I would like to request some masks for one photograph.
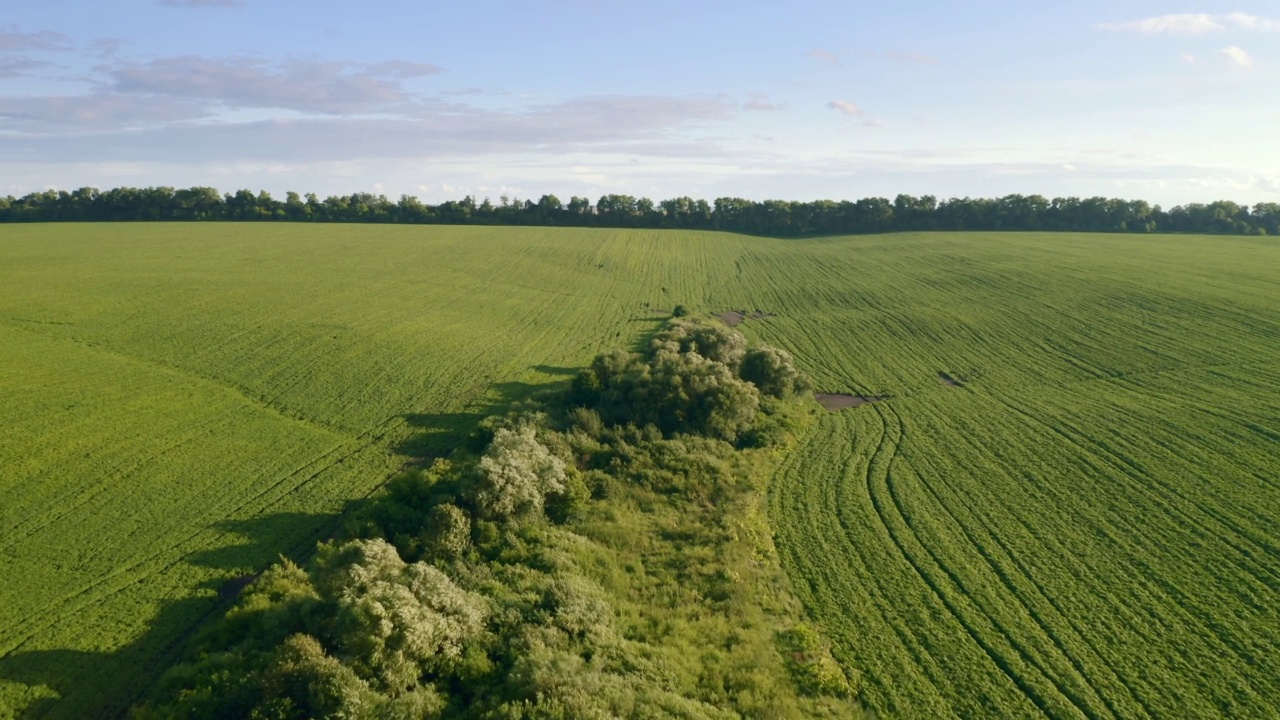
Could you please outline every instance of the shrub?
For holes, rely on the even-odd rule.
[[[738,373],[742,379],[755,385],[761,393],[777,398],[784,399],[808,390],[808,382],[795,367],[794,360],[790,353],[782,349],[769,346],[759,346],[746,351]]]
[[[742,360],[747,348],[746,338],[739,332],[723,325],[689,320],[679,319],[673,321],[655,336],[651,343],[651,355],[656,355],[659,350],[671,350],[673,345],[677,353],[695,353],[711,360],[736,368]]]
[[[464,510],[451,503],[436,505],[428,514],[423,530],[421,544],[425,552],[430,556],[450,560],[462,557],[470,545],[471,525],[470,519]]]
[[[423,672],[444,673],[461,654],[463,645],[482,630],[487,608],[481,598],[463,590],[438,569],[424,563],[405,564],[385,540],[354,541],[322,551],[318,557],[317,583],[336,605],[331,630],[334,643],[358,673],[394,696],[414,688]]]
[[[514,431],[506,428],[499,429],[479,465],[479,478],[475,490],[476,504],[482,514],[491,519],[506,520],[532,519],[542,514],[546,495],[565,491],[566,465],[537,440],[534,428],[527,424]]]
[[[605,426],[600,414],[596,410],[585,407],[577,407],[567,412],[567,418],[571,427],[578,430],[590,437],[597,440],[602,436]]]
[[[592,496],[592,492],[581,473],[574,469],[569,469],[566,474],[563,490],[547,494],[545,510],[549,518],[555,522],[563,524],[578,516]]]
[[[346,718],[375,718],[373,707],[377,699],[370,687],[349,668],[327,654],[317,639],[300,633],[290,637],[280,646],[262,678],[264,701],[255,711],[254,717],[285,718],[341,717]]]

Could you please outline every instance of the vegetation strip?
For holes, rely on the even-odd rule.
[[[50,190],[0,198],[0,222],[99,221],[262,221],[563,226],[720,230],[781,237],[912,231],[1044,231],[1145,233],[1168,232],[1250,235],[1280,235],[1280,203],[1259,203],[1251,207],[1224,200],[1163,209],[1140,200],[1012,195],[989,199],[898,196],[891,201],[880,196],[851,201],[757,201],[726,197],[711,202],[685,197],[661,201],[616,194],[604,195],[595,203],[577,195],[564,204],[555,194],[524,201],[504,196],[496,207],[487,197],[478,204],[473,196],[432,206],[405,194],[398,201],[367,193],[326,197],[290,192],[280,201],[264,191],[241,190],[223,195],[213,188],[125,187],[101,192],[92,187],[69,191]],[[733,326],[736,319],[720,316]]]
[[[845,718],[858,716],[856,674],[837,664],[786,588],[763,514],[763,490],[776,456],[814,415],[806,384],[786,352],[766,346],[748,347],[743,335],[715,324],[675,319],[639,355],[620,351],[601,355],[560,394],[548,394],[505,416],[489,417],[469,442],[427,468],[397,476],[385,497],[349,520],[343,538],[325,543],[305,570],[285,560],[245,587],[236,606],[198,642],[195,660],[169,673],[154,703],[138,711],[138,717],[550,718],[665,717]]]

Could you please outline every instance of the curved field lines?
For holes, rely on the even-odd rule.
[[[775,477],[771,505],[783,562],[843,661],[863,672],[868,704],[894,717],[1269,717],[1280,707],[1280,413],[1280,375],[1271,356],[1278,329],[1272,308],[1280,278],[1277,250],[1259,257],[1250,243],[1241,248],[1243,283],[1235,287],[1204,268],[1223,265],[1224,247],[1197,253],[1187,240],[1110,254],[1105,241],[1053,248],[1026,237],[1022,247],[1003,246],[1000,260],[973,264],[991,246],[976,246],[937,295],[918,285],[934,262],[875,252],[827,262],[865,268],[860,296],[878,299],[859,313],[833,308],[804,323],[772,323],[761,334],[777,332],[826,385],[894,394],[894,399],[824,417]],[[1032,255],[1054,256],[1055,272],[1030,285],[1021,281]],[[964,387],[937,381],[939,371],[961,375]],[[964,327],[947,330],[935,322],[946,314]],[[894,303],[876,297],[914,286]]]
[[[335,527],[337,512],[373,492],[396,467],[444,448],[487,412],[567,377],[599,351],[644,339],[678,305],[710,313],[745,309],[742,331],[790,350],[821,391],[890,398],[823,417],[779,471],[770,500],[779,549],[794,583],[842,662],[863,677],[867,702],[888,717],[1266,717],[1280,706],[1280,370],[1274,358],[1280,331],[1280,247],[1264,239],[1012,234],[919,234],[790,240],[680,231],[204,223],[6,226],[0,232],[0,717],[111,717],[146,688],[203,618],[223,607],[239,582],[283,554],[304,554]]]

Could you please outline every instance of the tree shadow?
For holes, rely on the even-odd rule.
[[[429,466],[435,459],[447,456],[456,448],[467,444],[487,417],[504,413],[540,396],[562,390],[567,384],[568,378],[577,373],[577,369],[543,365],[531,366],[535,372],[563,379],[545,383],[529,383],[513,381],[493,383],[483,392],[477,394],[476,400],[465,412],[437,413],[411,413],[400,416],[416,431],[392,447],[396,453],[410,458],[408,468]]]
[[[221,520],[210,527],[232,541],[226,545],[192,553],[170,570],[177,573],[196,571],[209,577],[190,587],[186,596],[163,602],[140,636],[112,652],[96,652],[67,648],[19,650],[0,658],[0,679],[29,688],[16,707],[0,707],[0,715],[7,711],[24,720],[67,720],[124,718],[130,707],[144,700],[155,688],[162,673],[186,657],[201,629],[230,609],[245,586],[283,554],[301,563],[313,554],[317,542],[331,537],[346,514],[357,511],[365,501],[352,501],[341,514],[280,513],[239,520]],[[119,621],[115,617],[100,615],[92,620],[105,624]]]
[[[197,573],[205,578],[188,586],[186,595],[162,601],[143,633],[117,650],[100,652],[68,648],[20,649],[0,658],[0,679],[28,688],[15,707],[0,707],[0,715],[8,713],[25,720],[123,719],[131,707],[150,698],[164,672],[186,658],[197,644],[200,631],[228,611],[248,584],[283,555],[301,564],[310,559],[318,542],[334,537],[346,519],[359,516],[376,502],[375,498],[349,501],[338,514],[280,513],[214,522],[209,528],[222,534],[225,543],[191,553],[165,572]],[[488,385],[466,412],[405,414],[402,418],[416,431],[393,449],[425,465],[475,436],[483,419],[563,388],[577,369],[540,365],[530,369],[558,379],[548,383],[501,382]],[[91,624],[109,625],[120,622],[104,608],[88,611],[98,613]],[[154,606],[145,599],[139,603],[138,612],[148,612]],[[109,612],[120,612],[118,603]]]
[[[567,367],[560,367],[543,364],[532,366],[532,370],[546,375],[558,377],[566,377],[570,378],[574,376],[579,372],[579,368]]]

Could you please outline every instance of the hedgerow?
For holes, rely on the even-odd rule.
[[[201,639],[195,659],[169,672],[155,701],[139,710],[138,717],[373,718],[849,717],[859,712],[850,678],[818,641],[806,641],[804,662],[794,658],[797,628],[806,628],[773,554],[760,496],[774,455],[732,444],[747,438],[766,418],[779,444],[811,415],[811,404],[780,401],[806,387],[785,352],[748,346],[741,333],[703,321],[674,320],[640,353],[601,354],[562,394],[543,397],[536,407],[488,419],[444,461],[395,477],[380,500],[347,523],[344,537],[324,543],[305,569],[284,559],[245,590],[234,608]]]

